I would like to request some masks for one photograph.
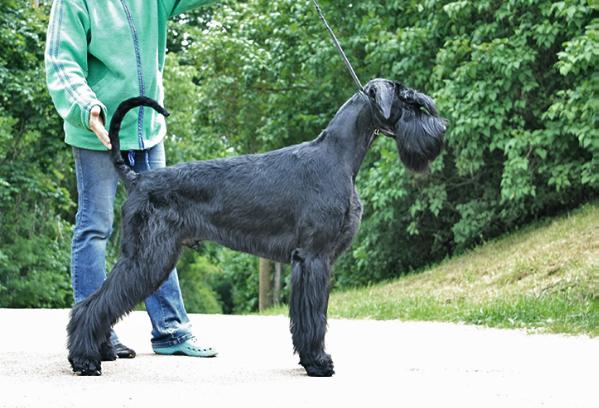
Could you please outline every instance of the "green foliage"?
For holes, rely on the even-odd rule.
[[[0,6],[0,114],[0,232],[0,307],[65,307],[70,305],[72,300],[68,270],[70,250],[71,222],[74,205],[69,191],[73,175],[69,150],[65,148],[60,131],[61,126],[45,88],[43,58],[44,41],[47,19],[45,11],[23,7],[23,2],[8,2]]]
[[[596,193],[596,148],[592,145],[597,143],[596,102],[597,84],[591,84],[590,78],[596,76],[597,52],[597,35],[593,33],[590,7],[584,2],[553,3],[544,1],[470,2],[430,2],[405,7],[422,12],[427,18],[414,19],[411,12],[398,14],[396,23],[385,28],[386,34],[399,40],[382,43],[373,38],[379,51],[371,62],[408,84],[424,89],[436,98],[440,111],[449,119],[450,129],[446,137],[446,152],[423,179],[415,178],[412,184],[380,187],[379,177],[395,178],[392,169],[397,164],[393,157],[383,154],[360,182],[368,210],[363,224],[368,224],[354,248],[352,258],[359,260],[365,254],[386,270],[383,277],[391,277],[409,269],[418,267],[517,226],[556,208],[570,207]],[[574,43],[588,46],[586,54],[576,50],[577,75],[564,69]],[[385,242],[372,239],[371,227],[373,231],[391,231],[394,251],[388,250]],[[360,269],[356,275],[371,275],[366,265],[348,261]],[[560,102],[573,93],[579,95],[584,92],[574,103]],[[373,201],[390,203],[383,208],[370,207]],[[423,236],[417,240],[409,235]]]
[[[222,313],[222,308],[215,294],[208,283],[210,276],[219,274],[219,268],[210,262],[206,256],[196,255],[191,250],[185,251],[178,264],[178,273],[186,310],[190,313]]]
[[[218,262],[222,269],[222,275],[214,277],[213,286],[218,292],[225,311],[231,313],[248,313],[258,310],[258,299],[259,277],[257,272],[258,268],[258,263],[257,258],[249,255],[236,253],[227,249],[218,252]]]

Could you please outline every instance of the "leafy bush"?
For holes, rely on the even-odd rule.
[[[210,276],[219,273],[219,268],[210,262],[207,257],[194,254],[191,250],[185,251],[178,264],[178,273],[186,310],[190,313],[222,313],[223,309],[215,293],[210,287],[209,282]]]
[[[0,113],[0,232],[0,307],[67,307],[72,301],[68,269],[70,253],[71,223],[74,206],[70,190],[73,178],[71,154],[62,141],[61,126],[45,88],[43,60],[44,39],[47,20],[45,12],[26,7],[20,2],[7,2],[0,5]]]

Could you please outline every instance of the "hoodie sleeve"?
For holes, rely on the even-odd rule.
[[[167,10],[169,17],[172,17],[184,12],[190,10],[194,8],[211,4],[218,0],[163,0],[163,4]]]
[[[75,126],[88,129],[90,112],[94,106],[99,106],[106,119],[106,108],[97,98],[94,92],[88,85],[86,80],[88,71],[87,60],[87,52],[89,28],[89,18],[86,6],[82,0],[54,0],[52,7],[47,34],[45,56],[46,77],[48,89],[58,113],[66,121]]]

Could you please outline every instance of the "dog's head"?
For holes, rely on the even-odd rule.
[[[383,133],[395,139],[401,161],[409,168],[415,171],[423,171],[439,154],[443,146],[443,136],[446,129],[446,121],[439,116],[434,101],[428,96],[422,93],[406,87],[399,82],[382,79],[376,79],[371,81],[365,86],[364,91],[370,100],[376,125]]]

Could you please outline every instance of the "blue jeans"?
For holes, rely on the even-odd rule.
[[[107,151],[94,151],[73,147],[75,161],[78,196],[78,208],[72,245],[71,273],[75,302],[80,302],[100,287],[106,278],[106,269],[105,258],[107,241],[111,235],[114,215],[114,204],[118,180],[118,176]],[[168,278],[156,292],[145,300],[146,309],[150,317],[152,325],[152,345],[156,347],[172,346],[183,342],[192,337],[190,324],[183,303],[176,270],[173,270]],[[133,167],[136,172],[142,172],[148,170],[147,164],[152,168],[165,167],[165,156],[164,147],[161,143],[147,151],[147,163],[144,152],[135,152],[135,163]],[[112,331],[111,338],[113,343],[119,342],[117,336]]]

